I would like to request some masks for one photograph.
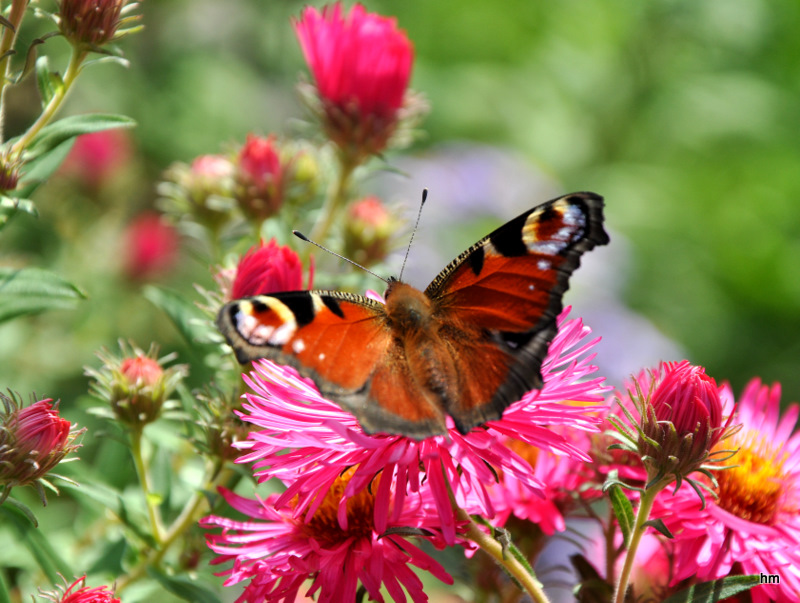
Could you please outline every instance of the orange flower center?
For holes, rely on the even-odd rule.
[[[356,467],[351,467],[336,479],[310,521],[302,526],[308,536],[328,546],[336,545],[350,538],[371,538],[374,527],[374,492],[378,489],[379,477],[375,478],[368,487],[348,498],[346,505],[347,530],[341,528],[338,518],[338,510],[347,485],[355,471]]]
[[[718,483],[719,506],[729,512],[743,519],[756,523],[768,525],[772,523],[784,500],[785,478],[783,467],[787,454],[783,453],[781,447],[772,446],[760,433],[751,431],[738,433],[735,445],[742,446],[730,462],[739,466],[716,472]],[[721,443],[717,448],[730,448],[730,444]]]

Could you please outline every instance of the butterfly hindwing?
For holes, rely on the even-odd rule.
[[[541,365],[556,331],[556,318],[563,308],[562,300],[570,275],[578,267],[581,255],[595,246],[606,244],[609,239],[603,228],[603,198],[592,193],[575,193],[542,204],[500,227],[456,258],[429,286],[425,292],[437,305],[434,314],[441,323],[440,336],[458,352],[454,355],[461,375],[481,375],[476,379],[462,379],[461,394],[448,404],[447,411],[462,431],[489,420],[499,418],[503,410],[528,391],[542,387]]]

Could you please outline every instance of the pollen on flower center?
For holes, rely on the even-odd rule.
[[[731,461],[739,466],[717,472],[716,476],[718,480],[719,506],[732,514],[749,521],[768,525],[772,523],[781,505],[785,486],[783,466],[786,455],[781,453],[781,448],[775,448],[763,438],[751,433],[744,433],[737,438],[741,448]]]
[[[347,485],[355,472],[356,467],[351,467],[340,475],[335,481],[327,493],[322,503],[308,522],[303,525],[303,529],[307,532],[308,536],[327,546],[339,544],[351,538],[371,538],[374,527],[374,509],[375,493],[379,480],[378,476],[369,487],[346,499],[346,513],[347,525],[346,529],[341,526],[338,517],[339,506],[344,494]]]

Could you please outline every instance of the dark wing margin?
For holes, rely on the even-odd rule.
[[[563,308],[562,299],[572,273],[579,265],[583,253],[610,241],[603,227],[603,198],[592,192],[579,192],[551,200],[524,213],[494,231],[461,254],[438,275],[425,291],[436,306],[435,315],[441,324],[440,335],[452,346],[454,359],[462,376],[461,395],[449,404],[447,410],[462,432],[487,421],[500,418],[504,409],[531,390],[542,388],[541,365],[557,329],[556,320]]]

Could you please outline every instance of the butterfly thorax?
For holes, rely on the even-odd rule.
[[[394,334],[398,349],[408,369],[408,375],[417,385],[422,396],[435,408],[444,408],[459,395],[457,389],[458,380],[455,366],[448,346],[444,345],[439,336],[439,323],[434,317],[434,302],[426,294],[410,285],[397,281],[391,281],[385,297],[386,303],[387,320]]]
[[[387,319],[390,325],[398,334],[409,334],[416,331],[426,331],[432,327],[432,309],[431,301],[423,292],[408,284],[394,280],[389,282],[385,295]]]

